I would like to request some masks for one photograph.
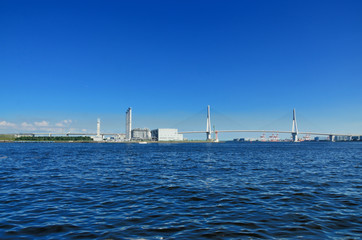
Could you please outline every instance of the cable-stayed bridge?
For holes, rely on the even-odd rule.
[[[280,133],[291,134],[292,140],[293,142],[297,142],[299,141],[298,136],[299,134],[323,136],[328,136],[330,141],[334,141],[336,136],[345,136],[350,137],[357,136],[361,136],[362,134],[345,134],[326,132],[299,132],[298,129],[297,125],[296,112],[294,108],[293,111],[293,116],[292,129],[291,131],[269,130],[216,130],[212,131],[211,128],[210,105],[207,108],[207,117],[206,130],[204,131],[181,131],[178,133],[184,134],[188,134],[205,133],[206,135],[206,140],[211,141],[212,141],[211,136],[212,133],[215,133],[215,141],[218,141],[218,134],[221,133],[276,133]]]
[[[292,131],[278,130],[248,130],[242,129],[230,130],[226,129],[216,130],[212,130],[211,127],[210,106],[207,106],[206,125],[206,129],[197,131],[180,131],[179,134],[199,134],[201,133],[206,134],[206,141],[218,141],[218,133],[260,133],[264,134],[267,133],[280,134],[278,133],[285,134],[291,134],[291,138],[293,142],[297,142],[301,139],[297,138],[299,134],[307,135],[324,136],[328,136],[330,141],[334,141],[336,136],[343,136],[347,137],[362,136],[362,134],[351,134],[349,133],[345,134],[329,132],[301,132],[298,130],[297,123],[296,112],[293,108],[292,123]],[[103,139],[103,136],[112,136],[123,135],[120,133],[101,133],[100,128],[100,121],[98,118],[97,125],[97,133],[36,133],[32,133],[32,135],[42,135],[55,136],[59,135],[72,136],[101,136]],[[212,134],[215,134],[215,139],[212,139]],[[128,131],[129,131],[131,127],[130,125]]]

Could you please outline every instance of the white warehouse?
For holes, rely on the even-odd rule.
[[[164,128],[160,128],[151,131],[152,139],[156,141],[182,141],[183,139],[183,134],[179,134],[177,129]]]

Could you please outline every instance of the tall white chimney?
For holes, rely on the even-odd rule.
[[[97,136],[100,136],[100,118],[98,118],[97,121]]]
[[[126,112],[126,140],[131,140],[131,136],[132,124],[132,109],[130,108],[128,108]]]

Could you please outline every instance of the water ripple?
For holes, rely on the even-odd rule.
[[[265,238],[288,239],[360,239],[362,232],[361,203],[362,147],[360,143],[312,143],[208,144],[105,144],[17,143],[0,143],[0,239],[208,239],[244,239]]]

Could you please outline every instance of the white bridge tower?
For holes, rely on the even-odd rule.
[[[294,142],[298,142],[298,130],[297,126],[296,113],[295,109],[293,109],[293,118],[292,133],[292,141]]]
[[[207,141],[211,140],[211,132],[212,134],[211,127],[210,112],[210,105],[208,105],[207,108],[207,118],[206,133],[206,140],[209,140]]]

